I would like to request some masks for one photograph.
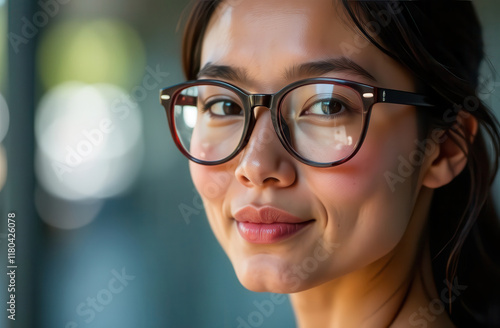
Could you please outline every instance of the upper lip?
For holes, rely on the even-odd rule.
[[[245,206],[237,211],[234,215],[235,220],[239,222],[261,223],[265,224],[280,223],[302,223],[311,220],[305,220],[295,216],[283,210],[270,206],[266,206],[258,208],[251,206]]]

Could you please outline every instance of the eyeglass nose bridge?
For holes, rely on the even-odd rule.
[[[273,112],[272,107],[274,99],[274,95],[270,94],[248,94],[250,109],[252,113],[256,107],[264,107]],[[249,141],[253,131],[256,121],[255,112],[249,116],[250,117],[248,125],[247,130],[240,146],[240,150],[246,146]],[[276,133],[281,142],[281,138],[278,131],[276,129],[276,125],[275,118],[271,114],[271,120],[274,127]]]
[[[262,106],[271,109],[272,99],[273,101],[273,95],[269,94],[251,94],[253,95],[249,95],[250,104],[250,108],[253,109],[253,108]]]
[[[251,94],[248,95],[250,106],[250,110],[252,113],[250,117],[249,125],[247,134],[245,138],[245,145],[249,139],[255,125],[256,119],[256,115],[254,111],[256,107],[264,107],[271,111],[271,120],[277,135],[280,137],[278,130],[276,130],[276,120],[274,116],[272,107],[275,95],[271,94]]]

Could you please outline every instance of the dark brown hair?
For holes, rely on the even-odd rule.
[[[413,74],[417,86],[436,100],[440,105],[430,110],[419,110],[418,119],[422,137],[426,136],[434,128],[444,129],[452,140],[465,140],[468,160],[466,168],[450,184],[435,190],[428,220],[433,271],[438,290],[448,288],[449,306],[447,310],[455,324],[460,327],[492,327],[500,325],[500,293],[498,281],[500,277],[500,230],[498,217],[490,193],[490,188],[498,168],[500,149],[499,125],[493,114],[478,97],[480,65],[484,58],[481,26],[472,3],[468,1],[358,1],[342,0],[343,9],[356,28],[374,45],[407,68]],[[197,0],[194,4],[186,23],[182,47],[183,72],[189,80],[195,79],[200,68],[202,41],[209,21],[221,0]],[[472,114],[478,122],[479,129],[471,145],[469,132],[462,127],[456,117],[464,113]],[[468,288],[456,299],[452,288],[458,276],[460,285],[464,285]]]

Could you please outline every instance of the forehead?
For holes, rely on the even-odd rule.
[[[308,61],[324,57],[343,56],[340,42],[353,43],[354,31],[344,23],[348,20],[340,17],[342,12],[340,5],[331,0],[319,0],[309,1],[299,0],[283,1],[241,0],[223,2],[213,16],[209,24],[204,40],[202,51],[202,63],[213,62],[241,66],[247,63],[253,65],[252,73],[258,75],[259,66],[269,74],[268,65],[278,69],[285,63]]]
[[[249,80],[274,90],[288,81],[284,81],[285,72],[292,67],[303,63],[341,57],[347,57],[366,69],[371,70],[372,75],[392,73],[396,74],[401,73],[401,67],[374,46],[363,39],[346,16],[341,2],[332,0],[232,0],[221,3],[213,15],[205,34],[202,48],[201,67],[208,63],[213,63],[241,68],[247,72]]]

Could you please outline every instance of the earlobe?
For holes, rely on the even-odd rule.
[[[431,156],[432,163],[428,167],[423,178],[422,184],[427,187],[433,189],[441,187],[451,182],[456,176],[460,174],[465,167],[467,162],[467,157],[468,147],[473,143],[478,127],[477,120],[470,114],[461,111],[457,116],[457,121],[453,128],[449,129],[443,136],[437,146],[435,151]]]

